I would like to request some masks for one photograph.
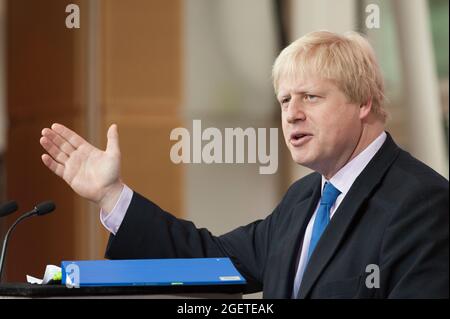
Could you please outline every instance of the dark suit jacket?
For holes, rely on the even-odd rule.
[[[434,171],[399,148],[388,134],[385,143],[355,181],[321,237],[305,271],[297,298],[449,298],[449,204],[448,181]],[[113,259],[219,257],[228,256],[249,283],[247,292],[254,292],[262,289],[265,298],[290,298],[293,284],[300,245],[306,228],[320,197],[321,174],[313,173],[295,182],[289,189],[280,203],[268,217],[238,228],[221,236],[214,236],[206,229],[197,229],[193,223],[176,218],[135,192],[125,217],[116,235],[110,237],[105,257]],[[373,269],[366,273],[366,267],[372,263],[380,267],[380,288],[368,288],[366,284],[369,275],[374,275]]]

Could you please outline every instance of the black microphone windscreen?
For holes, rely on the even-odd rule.
[[[18,206],[16,202],[14,201],[9,201],[0,205],[0,217],[3,217],[8,215],[14,212],[18,209]]]
[[[46,202],[39,203],[35,208],[36,214],[40,216],[52,212],[55,208],[55,204],[51,201],[44,201]]]

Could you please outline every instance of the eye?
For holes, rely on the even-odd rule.
[[[289,103],[290,99],[290,97],[283,97],[280,101],[280,103],[282,106],[286,104],[287,103]]]
[[[303,98],[305,101],[310,102],[316,102],[318,100],[319,96],[310,94],[305,94]]]

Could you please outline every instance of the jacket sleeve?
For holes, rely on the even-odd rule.
[[[229,257],[238,270],[247,279],[247,293],[262,290],[262,274],[270,241],[269,237],[272,229],[272,214],[263,220],[259,220],[220,236],[214,236],[206,229],[197,229],[192,222],[180,219],[164,211],[152,202],[135,192],[124,219],[116,235],[110,235],[105,257],[111,259],[175,258],[196,258]]]

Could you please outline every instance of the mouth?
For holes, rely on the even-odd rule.
[[[309,133],[303,132],[295,132],[290,135],[290,139],[289,140],[290,144],[296,147],[300,146],[306,143],[311,139],[313,135]]]

